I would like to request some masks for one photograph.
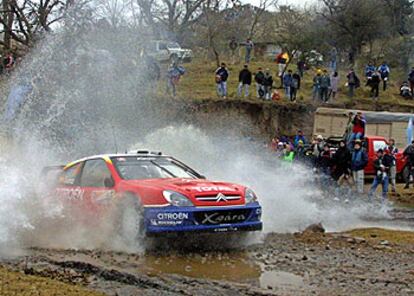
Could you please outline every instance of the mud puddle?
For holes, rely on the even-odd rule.
[[[172,274],[207,280],[223,280],[227,281],[247,284],[258,287],[268,289],[300,288],[305,285],[303,277],[294,274],[277,270],[266,270],[261,264],[257,264],[247,253],[243,252],[223,253],[210,252],[203,254],[178,254],[158,256],[148,254],[142,257],[140,264],[142,269],[146,271],[148,275],[159,276],[159,275]]]

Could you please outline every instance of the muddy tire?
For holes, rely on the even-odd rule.
[[[118,221],[119,225],[118,230],[120,236],[126,241],[134,243],[137,242],[142,242],[145,238],[145,229],[143,212],[143,208],[139,200],[139,198],[131,194],[127,194],[122,200],[119,205],[119,212]]]

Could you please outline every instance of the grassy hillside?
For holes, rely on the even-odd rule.
[[[382,92],[382,85],[381,83],[380,96],[376,103],[370,96],[370,88],[364,85],[362,69],[358,69],[357,72],[361,80],[361,86],[357,91],[353,99],[347,98],[346,76],[347,70],[343,69],[339,71],[340,76],[339,93],[335,100],[330,100],[328,104],[341,106],[346,105],[372,105],[373,109],[381,109],[381,104],[406,106],[409,107],[414,106],[414,101],[405,99],[399,96],[399,87],[406,74],[394,70],[389,81],[389,86],[386,92]],[[194,100],[213,99],[217,99],[216,88],[214,80],[214,72],[217,68],[214,62],[202,60],[195,60],[191,63],[183,65],[188,70],[182,78],[178,87],[178,97]],[[317,69],[311,69],[306,72],[303,79],[301,88],[298,93],[298,103],[302,103],[323,104],[318,100],[312,101],[312,80]],[[228,83],[228,89],[229,99],[237,99],[238,72],[244,67],[242,63],[235,64],[228,64],[230,75]],[[280,88],[280,79],[277,78],[277,63],[269,61],[253,61],[249,67],[252,72],[256,71],[258,67],[269,68],[275,81],[274,86]],[[247,100],[251,100],[258,101],[255,94],[255,86],[252,84],[250,96]],[[278,89],[283,98],[276,103],[283,104],[289,102],[284,96],[284,89]],[[165,93],[165,81],[163,81],[159,91],[160,95]],[[296,64],[291,64],[288,69],[296,70]]]

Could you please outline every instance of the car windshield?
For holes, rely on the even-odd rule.
[[[170,48],[181,48],[181,47],[178,43],[174,42],[169,42],[171,43],[168,43],[167,47]]]
[[[144,157],[129,156],[125,157],[113,157],[112,161],[122,179],[129,180],[151,179],[166,178],[197,178],[196,173],[190,169],[177,163],[172,159],[161,157]]]

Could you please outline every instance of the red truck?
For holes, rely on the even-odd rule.
[[[375,174],[374,163],[376,156],[376,152],[380,149],[384,149],[388,147],[388,142],[384,137],[378,136],[367,136],[365,146],[367,151],[369,162],[365,169],[365,174],[369,176]],[[403,154],[404,148],[399,148],[398,147],[399,151],[396,156],[396,160],[397,178],[400,180],[404,180],[408,176],[408,172],[407,161]]]
[[[365,176],[369,177],[375,175],[374,162],[376,159],[376,152],[380,149],[384,149],[388,147],[388,141],[384,137],[378,136],[366,136],[365,141],[363,145],[368,155],[368,163],[365,169]],[[404,148],[397,148],[400,150],[396,156],[397,179],[401,181],[401,180],[405,180],[408,176],[408,172],[407,161],[403,154]],[[327,141],[335,146],[334,142],[339,144],[339,139],[335,137],[330,137]]]

